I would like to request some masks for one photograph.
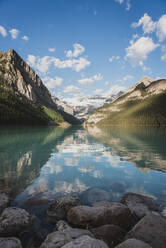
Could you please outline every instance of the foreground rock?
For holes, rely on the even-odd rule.
[[[27,230],[31,225],[33,221],[33,218],[26,210],[18,208],[12,207],[8,207],[10,208],[6,208],[2,213],[0,217],[0,236],[16,236]]]
[[[104,225],[90,230],[94,234],[95,238],[102,240],[111,248],[113,248],[122,241],[126,233],[126,231],[118,226],[114,225]]]
[[[73,195],[69,195],[67,196],[61,197],[56,200],[50,205],[46,212],[47,217],[48,221],[54,224],[55,223],[59,220],[65,220],[67,217],[67,213],[70,209],[71,208],[75,206],[81,205],[81,201],[80,200],[77,196]]]
[[[40,246],[44,241],[49,233],[50,233],[49,230],[44,227],[43,226],[41,220],[39,219],[35,216],[34,219],[33,224],[28,232],[24,233],[21,237],[22,245],[24,248],[33,248],[40,247]]]
[[[161,213],[162,217],[166,218],[166,206],[162,209]]]
[[[0,193],[0,215],[2,213],[4,209],[8,207],[10,203],[10,199],[8,195],[9,194],[4,193]]]
[[[146,196],[138,194],[132,193],[128,193],[124,195],[121,201],[121,203],[126,204],[124,205],[128,206],[131,211],[135,216],[138,220],[145,216],[147,214],[152,211],[158,211],[159,209],[159,205],[155,202],[153,198]]]
[[[10,237],[12,238],[7,237],[9,238],[0,238],[0,248],[22,248],[20,240],[16,238]]]
[[[67,244],[62,247],[64,248],[108,248],[108,247],[103,241],[89,237],[90,236],[82,236],[79,238],[74,240]]]
[[[150,245],[142,241],[135,239],[129,239],[127,240],[115,247],[116,248],[152,248]]]
[[[98,202],[100,203],[96,203],[96,205],[92,207],[86,206],[78,206],[71,208],[68,212],[67,216],[68,222],[75,226],[79,227],[88,228],[98,227],[99,226],[109,224],[117,225],[125,229],[127,229],[130,227],[132,216],[130,211],[129,208],[124,205],[120,203],[102,202]]]
[[[81,198],[84,204],[89,205],[91,205],[96,202],[104,201],[108,201],[112,200],[110,198],[110,194],[106,191],[102,189],[94,188],[92,189],[88,189],[90,190],[85,191],[81,194]]]
[[[41,246],[41,248],[49,248],[53,247],[60,248],[64,246],[66,244],[80,237],[85,235],[87,236],[94,237],[92,233],[90,231],[82,229],[74,228],[70,227],[67,223],[63,221],[59,221],[56,226],[56,228],[59,230],[49,234],[44,242]]]
[[[125,239],[133,238],[141,240],[147,243],[153,247],[154,248],[165,248],[166,246],[166,220],[159,215],[153,214],[151,213],[147,215],[137,223],[131,231],[126,235]]]

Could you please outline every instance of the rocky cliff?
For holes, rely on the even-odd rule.
[[[1,88],[1,92],[6,91],[1,96],[3,105],[10,106],[9,99],[8,94],[12,92],[12,96],[16,98],[20,106],[20,97],[22,101],[27,103],[25,104],[30,106],[32,112],[33,112],[32,107],[36,107],[40,109],[45,114],[44,118],[49,119],[57,124],[67,121],[71,124],[79,124],[79,122],[76,118],[69,114],[64,111],[58,111],[57,106],[52,99],[50,93],[34,70],[12,49],[5,53],[1,52],[0,55],[0,68]],[[8,119],[10,119],[10,113],[7,113]],[[3,119],[2,114],[1,115],[1,119]],[[4,100],[4,94],[6,98]],[[5,108],[5,112],[8,110]],[[2,86],[3,83],[3,88]],[[8,87],[8,92],[7,90]]]
[[[85,124],[86,125],[100,125],[98,126],[120,125],[166,125],[166,80],[163,79],[155,81],[147,77],[144,77],[132,87],[119,97],[111,103],[102,107],[98,109],[91,115],[90,115]]]

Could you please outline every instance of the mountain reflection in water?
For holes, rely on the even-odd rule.
[[[166,133],[163,129],[147,128],[134,130],[122,129],[117,129],[103,130],[96,128],[88,128],[87,131],[82,128],[72,128],[65,130],[58,128],[37,128],[1,128],[0,133],[0,187],[9,187],[12,191],[13,196],[17,196],[15,201],[17,205],[23,205],[31,199],[38,198],[45,200],[52,200],[61,195],[69,193],[81,193],[90,188],[100,188],[108,190],[115,182],[118,188],[114,189],[115,199],[122,194],[121,188],[118,189],[119,182],[124,185],[123,195],[126,192],[137,192],[153,196],[159,199],[159,201],[164,201],[166,194],[166,162]]]

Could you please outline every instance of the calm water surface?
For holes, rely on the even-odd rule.
[[[60,195],[71,193],[80,193],[90,188],[101,188],[106,190],[110,189],[111,185],[114,185],[112,193],[115,200],[126,192],[137,192],[153,196],[161,202],[166,202],[166,132],[161,129],[146,128],[137,130],[119,129],[101,130],[97,128],[89,128],[87,131],[82,128],[73,128],[66,130],[58,128],[38,128],[23,127],[19,128],[1,128],[0,133],[0,188],[8,187],[12,190],[12,194],[15,200],[14,205],[25,206],[29,200],[37,198],[43,200],[47,199],[51,200]]]

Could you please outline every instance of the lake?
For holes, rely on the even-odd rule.
[[[47,202],[52,200],[59,196],[70,193],[75,193],[80,194],[90,188],[98,188],[103,189],[112,194],[112,200],[118,201],[122,195],[127,192],[135,192],[152,196],[162,203],[166,202],[166,130],[154,128],[126,129],[113,128],[102,130],[98,128],[89,128],[85,130],[81,127],[65,129],[51,127],[47,128],[41,127],[11,127],[13,128],[1,127],[0,134],[0,188],[9,188],[12,192],[13,200],[13,205],[30,208],[34,205],[39,207],[40,203],[47,206]]]

